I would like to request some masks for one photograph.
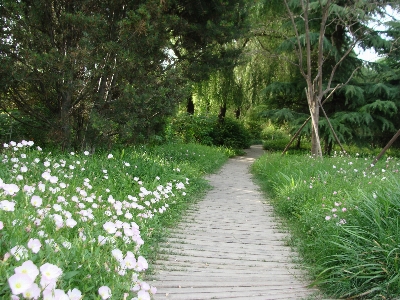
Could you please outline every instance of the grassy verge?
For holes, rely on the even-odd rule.
[[[314,284],[331,297],[370,299],[393,299],[400,296],[400,218],[400,177],[399,173],[400,163],[398,159],[388,158],[379,162],[375,166],[371,166],[372,157],[346,156],[339,156],[317,160],[304,155],[287,155],[283,157],[279,154],[267,154],[255,162],[252,167],[264,191],[268,193],[277,213],[286,220],[293,234],[291,242],[300,253],[314,280]]]
[[[151,148],[126,149],[107,153],[87,153],[53,154],[34,147],[31,142],[5,144],[1,153],[0,178],[0,299],[10,299],[11,295],[29,299],[108,299],[130,299],[134,297],[149,299],[156,290],[144,281],[144,275],[156,257],[159,241],[167,232],[166,228],[176,223],[185,209],[209,187],[202,176],[219,168],[232,153],[228,150],[196,145],[167,145]]]

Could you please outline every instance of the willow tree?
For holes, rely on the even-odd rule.
[[[354,48],[363,41],[372,38],[374,30],[367,26],[368,22],[373,19],[374,14],[382,11],[386,1],[355,1],[327,0],[323,1],[311,0],[304,0],[296,1],[284,0],[282,5],[276,1],[269,1],[268,5],[280,13],[282,23],[286,30],[285,40],[276,50],[276,55],[283,56],[292,64],[297,67],[305,83],[305,92],[312,123],[311,140],[311,153],[318,157],[322,156],[319,128],[319,124],[321,104],[324,99],[331,96],[336,91],[347,84],[361,66],[361,60],[347,77],[338,79],[337,73],[344,68],[344,64],[349,56],[354,55]],[[338,34],[343,39],[335,39]],[[295,59],[292,58],[295,53]]]
[[[190,81],[190,84],[196,84],[207,79],[218,70],[229,68],[233,65],[239,54],[241,49],[237,47],[226,47],[233,41],[240,38],[243,33],[244,17],[246,14],[247,1],[241,0],[216,1],[202,0],[197,0],[195,1],[166,1],[169,5],[165,12],[174,16],[171,20],[169,28],[171,35],[169,48],[173,51],[174,56],[176,57],[175,62],[182,68],[184,76]],[[187,110],[190,114],[194,113],[194,106],[192,93],[188,93]]]

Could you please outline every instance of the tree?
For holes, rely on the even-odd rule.
[[[174,113],[177,105],[188,95],[188,80],[195,78],[194,73],[203,74],[200,69],[212,69],[225,53],[218,46],[233,37],[230,33],[240,21],[240,1],[169,1],[147,0],[134,1],[52,0],[5,0],[0,4],[1,20],[0,64],[5,67],[0,70],[1,109],[13,117],[35,127],[35,131],[41,131],[40,139],[60,145],[63,149],[76,148],[89,148],[101,145],[110,146],[114,143],[134,143],[148,140],[152,135],[161,133],[167,117]],[[23,113],[23,119],[13,112]],[[170,54],[171,48],[175,53],[175,58]]]
[[[225,74],[227,69],[232,69],[243,48],[230,46],[234,40],[240,39],[243,34],[245,27],[244,19],[246,15],[248,5],[247,1],[239,0],[220,1],[216,0],[210,1],[197,0],[195,1],[172,1],[166,12],[174,17],[170,28],[171,36],[169,48],[173,51],[177,63],[182,67],[184,74],[190,81],[190,86],[195,85],[202,81],[207,80],[221,69]],[[191,91],[188,96],[187,107],[187,112],[194,113],[193,93]]]
[[[385,1],[358,1],[350,2],[329,0],[325,1],[318,1],[308,0],[294,1],[284,0],[285,12],[281,11],[285,19],[289,20],[290,27],[286,24],[287,33],[286,39],[276,51],[296,54],[296,60],[292,60],[290,56],[286,58],[293,64],[297,66],[305,83],[305,92],[312,123],[311,153],[318,157],[322,156],[319,128],[321,102],[350,81],[361,65],[355,66],[347,78],[339,78],[337,75],[344,66],[345,62],[354,55],[354,48],[362,41],[370,41],[372,36],[376,37],[373,30],[366,25],[372,18],[372,13],[381,12],[386,4]],[[270,1],[269,5],[276,5],[275,1]]]

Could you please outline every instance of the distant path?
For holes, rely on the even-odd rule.
[[[257,185],[253,183],[249,168],[250,164],[263,153],[261,146],[253,146],[247,151],[247,156],[230,159],[219,172],[208,177],[213,189],[208,192],[205,198],[192,208],[179,226],[174,230],[167,243],[163,244],[163,259],[157,262],[155,279],[152,283],[158,290],[155,299],[187,300],[204,299],[258,299],[262,300],[273,299],[301,299],[309,296],[314,292],[306,288],[306,284],[302,280],[304,274],[291,262],[295,255],[282,241],[287,235],[279,230],[277,220],[273,217],[271,205],[265,203]]]

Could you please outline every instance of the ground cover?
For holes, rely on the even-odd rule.
[[[374,157],[362,157],[358,154],[351,156],[336,153],[332,158],[317,159],[304,155],[294,155],[266,154],[253,164],[252,169],[263,189],[268,195],[278,215],[284,218],[293,234],[290,242],[299,252],[313,279],[313,284],[318,286],[331,297],[370,299],[392,299],[400,297],[400,277],[399,273],[400,245],[400,160],[389,157],[381,160],[375,165],[370,165]]]
[[[49,153],[29,141],[6,143],[1,151],[0,180],[0,299],[7,299],[103,299],[150,299],[157,289],[144,281],[144,276],[157,252],[157,244],[170,226],[178,221],[182,212],[191,202],[195,201],[208,186],[202,176],[219,168],[231,154],[229,150],[189,144],[167,145],[150,148],[145,147],[93,154],[88,152],[63,154]]]

